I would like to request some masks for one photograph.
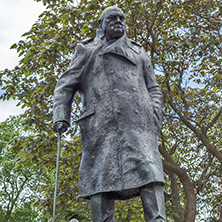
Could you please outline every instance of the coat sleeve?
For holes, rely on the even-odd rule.
[[[154,114],[156,115],[159,126],[161,125],[163,114],[162,109],[163,103],[163,99],[161,87],[158,85],[151,61],[148,56],[145,50],[143,48],[143,54],[145,54],[143,58],[144,58],[144,76],[147,88],[153,103]]]
[[[58,81],[54,91],[53,104],[53,121],[54,125],[57,122],[62,121],[66,122],[70,125],[71,108],[73,99],[75,92],[79,90],[82,75],[83,73],[86,62],[86,49],[84,45],[80,43],[81,44],[78,44],[76,48],[75,53],[70,66],[65,73],[64,72]]]

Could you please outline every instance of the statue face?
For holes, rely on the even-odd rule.
[[[126,26],[125,17],[122,11],[120,10],[112,10],[108,12],[107,13],[105,17],[103,22],[103,26],[105,30],[105,33],[107,40],[120,38],[121,37],[124,35]]]

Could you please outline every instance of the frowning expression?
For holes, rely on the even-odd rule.
[[[120,10],[115,9],[108,12],[107,13],[103,21],[103,26],[105,30],[105,33],[107,40],[113,39],[117,39],[123,36],[125,32],[126,24],[125,17],[122,11]]]

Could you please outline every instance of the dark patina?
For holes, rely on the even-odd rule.
[[[142,46],[138,43],[127,38],[125,34],[125,17],[121,9],[113,6],[104,10],[99,21],[99,29],[95,38],[82,41],[77,46],[70,67],[60,78],[56,86],[54,96],[54,132],[65,132],[70,124],[71,107],[74,94],[78,91],[82,97],[83,111],[78,121],[81,131],[83,151],[79,174],[79,197],[91,199],[92,220],[97,222],[114,221],[114,199],[128,199],[140,195],[143,203],[144,212],[146,221],[165,221],[165,213],[163,193],[164,178],[161,158],[158,149],[158,136],[162,119],[162,97],[161,88],[157,83],[151,62]]]

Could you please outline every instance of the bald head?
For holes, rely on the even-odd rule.
[[[102,28],[102,24],[107,14],[110,14],[110,12],[117,12],[121,13],[125,18],[125,16],[122,10],[119,8],[115,6],[111,6],[103,10],[103,12],[102,12],[98,22],[99,22],[99,28]]]
[[[103,11],[99,20],[99,28],[100,30],[104,30],[104,34],[105,34],[107,40],[113,39],[117,39],[123,36],[125,32],[125,27],[126,25],[125,20],[125,16],[122,10],[119,8],[115,6],[112,6],[107,8]]]

